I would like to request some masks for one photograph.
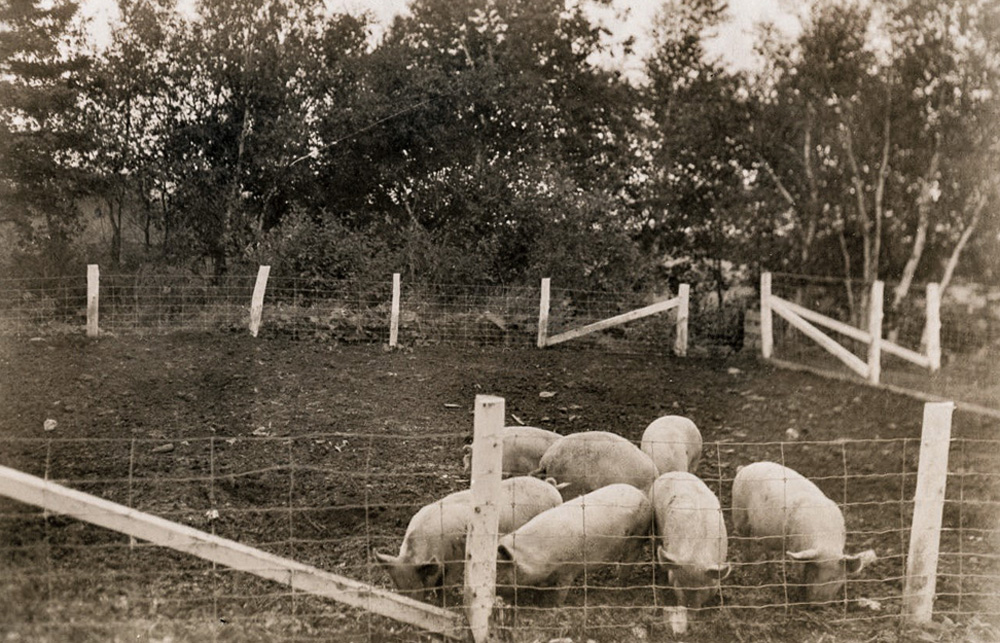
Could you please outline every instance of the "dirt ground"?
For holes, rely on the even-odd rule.
[[[619,354],[603,348],[516,349],[434,346],[388,351],[379,346],[252,338],[237,333],[87,340],[79,336],[0,340],[0,464],[347,576],[387,587],[389,578],[370,560],[373,547],[394,552],[416,507],[469,484],[462,472],[462,446],[471,439],[473,398],[481,392],[505,397],[508,422],[541,426],[562,433],[607,429],[637,442],[647,423],[664,414],[683,414],[696,421],[706,442],[699,474],[729,507],[729,486],[737,466],[761,459],[780,460],[812,478],[846,510],[849,552],[873,547],[880,558],[849,583],[844,604],[819,610],[789,605],[782,563],[756,561],[747,542],[732,537],[729,550],[735,569],[723,588],[721,604],[695,616],[686,641],[802,641],[999,640],[998,489],[1000,422],[962,413],[955,414],[935,625],[921,630],[903,629],[898,620],[921,425],[923,403],[874,389],[773,368],[749,357],[721,359]],[[414,629],[94,527],[0,498],[0,641],[269,641],[389,641],[426,639]],[[519,608],[513,612],[513,640],[634,641],[675,640],[655,606],[648,563],[623,574],[595,573],[558,609]]]

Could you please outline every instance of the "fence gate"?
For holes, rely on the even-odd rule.
[[[548,336],[548,326],[550,299],[550,278],[543,278],[541,288],[537,346],[541,348],[558,344],[596,332],[618,326],[636,320],[677,308],[676,333],[674,351],[678,356],[685,356],[687,351],[690,289],[689,284],[680,284],[677,296],[667,300],[659,302],[552,336]]]
[[[874,384],[879,384],[881,369],[881,353],[886,352],[935,372],[940,368],[940,319],[939,312],[940,298],[937,284],[929,284],[927,289],[926,354],[908,349],[886,339],[882,335],[884,283],[880,281],[873,282],[870,292],[868,330],[864,330],[836,320],[772,294],[772,273],[761,273],[761,300],[760,325],[762,354],[768,360],[773,356],[773,312],[784,319],[793,327],[812,339],[863,378]],[[822,326],[867,345],[867,363],[814,325]]]

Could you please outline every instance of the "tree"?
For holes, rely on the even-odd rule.
[[[34,0],[6,0],[0,4],[0,221],[15,223],[29,248],[44,248],[49,260],[43,264],[48,270],[68,260],[69,242],[78,214],[75,204],[77,178],[72,161],[79,146],[78,134],[70,125],[79,87],[79,77],[89,61],[72,44],[78,35],[73,26],[78,3],[68,0],[45,2]],[[42,229],[36,232],[34,223],[44,221]]]
[[[702,44],[704,36],[718,24],[726,5],[710,0],[696,3],[675,3],[666,7],[657,26],[657,50],[647,62],[648,85],[643,99],[652,119],[652,141],[646,246],[657,254],[708,262],[721,308],[723,290],[727,287],[722,263],[747,259],[760,231],[753,210],[747,177],[753,163],[747,138],[753,109],[743,90],[746,82],[741,75],[727,71],[720,62],[709,59]]]

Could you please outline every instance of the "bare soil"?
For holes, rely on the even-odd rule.
[[[922,403],[878,390],[773,368],[750,358],[681,358],[656,354],[620,354],[603,347],[549,349],[437,346],[388,351],[377,345],[330,344],[277,337],[258,339],[235,333],[87,340],[79,336],[0,341],[0,464],[376,585],[389,586],[388,577],[371,561],[371,549],[395,550],[416,507],[469,484],[462,472],[462,446],[471,439],[473,398],[482,392],[505,397],[508,420],[560,431],[610,430],[637,441],[646,425],[661,414],[684,414],[697,422],[706,442],[699,474],[729,507],[729,486],[738,466],[765,458],[783,462],[812,478],[845,509],[850,552],[874,547],[880,558],[847,585],[845,603],[816,610],[795,605],[782,562],[759,560],[749,543],[734,537],[729,547],[735,570],[723,589],[721,604],[695,616],[685,641],[813,641],[998,640],[998,484],[1000,429],[997,421],[957,412],[955,418],[937,603],[938,625],[920,630],[904,629],[898,619],[922,420]],[[73,520],[0,498],[0,641],[215,640],[391,641],[427,638],[412,628],[143,543]],[[635,641],[675,640],[654,601],[651,565],[640,564],[622,574],[596,572],[571,593],[566,607],[539,610],[525,604],[512,612],[513,640]]]

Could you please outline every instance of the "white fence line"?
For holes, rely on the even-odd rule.
[[[924,333],[927,354],[923,354],[901,346],[882,336],[884,283],[878,280],[872,283],[868,304],[869,314],[868,329],[864,330],[834,319],[772,294],[772,277],[770,273],[761,273],[761,338],[762,354],[765,359],[773,358],[773,332],[772,311],[836,357],[853,371],[873,384],[878,384],[881,377],[881,353],[888,353],[934,372],[940,369],[940,298],[937,284],[927,284],[927,316]],[[867,363],[809,322],[822,326],[867,345]]]
[[[341,576],[142,512],[20,472],[0,465],[0,494],[56,514],[63,514],[140,539],[238,570],[287,585],[297,590],[331,599],[456,639],[464,637],[464,625],[460,617],[446,610]]]
[[[673,309],[678,309],[674,351],[680,356],[685,356],[687,352],[690,286],[681,283],[678,296],[596,322],[552,336],[548,336],[549,290],[549,279],[543,280],[538,326],[538,347],[547,347],[575,339],[596,332],[622,325],[630,322]]]

